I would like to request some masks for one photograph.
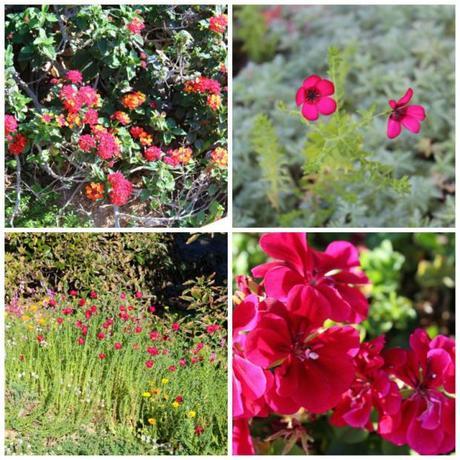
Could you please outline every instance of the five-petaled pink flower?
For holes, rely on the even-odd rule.
[[[305,79],[302,86],[297,90],[296,97],[296,102],[297,106],[302,106],[302,115],[308,120],[313,121],[318,119],[319,115],[330,115],[336,111],[337,106],[335,100],[330,97],[335,91],[334,84],[330,81],[326,79],[323,79],[317,75],[312,75]]]
[[[393,100],[389,100],[389,104],[392,109],[392,111],[388,118],[387,133],[388,138],[392,139],[400,135],[401,131],[401,125],[413,133],[419,133],[420,129],[420,122],[424,120],[426,116],[424,107],[420,105],[408,105],[413,95],[413,91],[410,87],[406,92],[404,96],[397,101]]]

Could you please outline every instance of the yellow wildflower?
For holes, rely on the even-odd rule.
[[[155,418],[149,418],[148,421],[149,424],[152,425],[156,425],[157,423],[157,422]]]
[[[26,321],[30,320],[30,316],[28,315],[22,315],[21,318],[22,321]]]
[[[166,385],[169,381],[169,379],[167,378],[163,378],[161,381],[163,385]]]
[[[33,304],[29,306],[29,310],[33,312],[36,312],[38,310],[38,306],[35,304]]]
[[[149,398],[151,395],[151,393],[147,391],[143,393],[142,396],[146,398]]]
[[[180,405],[180,403],[176,401],[175,400],[172,404],[172,405],[176,410]]]
[[[151,393],[155,395],[159,395],[161,393],[161,389],[157,388],[154,388],[150,390]]]
[[[188,410],[187,416],[190,418],[195,418],[196,416],[196,412],[192,410],[190,410],[189,412]]]

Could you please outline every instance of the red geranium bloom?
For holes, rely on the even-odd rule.
[[[168,371],[173,372],[175,372],[177,370],[176,366],[172,365],[168,367]]]
[[[171,327],[173,331],[178,331],[180,330],[180,326],[179,323],[175,322],[176,323],[173,323]]]
[[[379,424],[379,433],[385,439],[398,445],[407,444],[418,453],[424,455],[434,455],[443,454],[453,451],[455,447],[455,399],[444,392],[453,393],[455,389],[455,341],[441,335],[431,340],[423,329],[417,329],[410,337],[411,350],[396,349],[388,350],[384,355],[388,370],[412,389],[411,393],[402,403],[401,410],[395,414],[382,417]]]
[[[368,283],[368,279],[359,269],[360,264],[358,251],[351,243],[343,241],[336,241],[328,245],[325,252],[317,251],[309,247],[304,233],[270,233],[262,236],[260,240],[260,246],[267,254],[277,260],[254,267],[252,272],[255,277],[263,277],[267,296],[287,303],[287,308],[293,313],[300,316],[308,316],[310,320],[320,325],[327,318],[337,321],[358,323],[366,318],[368,313],[368,302],[357,286]]]
[[[138,291],[136,292],[135,293],[135,297],[138,299],[142,298],[143,296],[142,292]]]
[[[149,312],[154,313],[156,311],[156,307],[154,306],[150,306],[149,308]]]
[[[282,303],[276,302],[271,305],[269,310],[262,315],[254,329],[248,333],[246,344],[246,356],[253,363],[265,369],[272,369],[274,378],[273,390],[268,396],[270,406],[277,412],[288,414],[293,413],[302,407],[314,413],[321,413],[333,407],[340,399],[342,393],[348,389],[355,376],[353,357],[359,352],[359,332],[352,327],[332,327],[322,332],[310,323],[307,318],[293,316]]]
[[[176,402],[181,403],[183,402],[183,397],[180,395],[178,395],[175,399]]]
[[[103,340],[105,338],[105,334],[103,332],[99,332],[97,335],[97,337],[99,340]]]
[[[216,33],[220,34],[224,33],[227,27],[228,22],[228,18],[226,14],[222,14],[220,15],[214,16],[210,18],[210,22],[209,29],[215,32]]]
[[[330,81],[326,79],[322,79],[317,75],[312,75],[305,79],[302,86],[297,90],[296,97],[296,103],[298,106],[302,106],[302,115],[307,119],[311,121],[318,120],[319,114],[324,115],[329,115],[336,111],[336,101],[330,97],[335,91],[334,84]]]
[[[80,337],[77,339],[77,343],[80,345],[84,345],[85,341],[86,340],[82,337]]]
[[[154,364],[155,363],[151,360],[147,360],[145,363],[146,367],[148,368],[152,368]]]
[[[134,17],[131,22],[127,24],[127,26],[128,30],[134,34],[138,34],[138,36],[145,27],[144,23],[142,18]]]
[[[104,353],[100,353],[99,355],[99,359],[103,360],[104,358],[105,360],[106,356]]]
[[[179,361],[179,365],[182,367],[186,367],[187,363],[186,359],[185,358],[181,358]]]
[[[340,426],[348,425],[357,428],[366,428],[373,432],[371,417],[372,408],[375,408],[380,415],[391,414],[396,414],[400,408],[401,396],[397,384],[389,379],[388,374],[383,370],[384,360],[380,354],[384,345],[384,337],[381,336],[369,342],[362,343],[359,352],[354,361],[356,368],[356,376],[349,390],[343,394],[341,400],[334,410],[333,415],[330,420],[333,425]]]
[[[65,320],[61,317],[58,317],[56,320],[59,325],[63,323],[64,321]]]
[[[114,345],[114,347],[116,350],[120,350],[122,348],[122,344],[120,342],[116,342]]]
[[[92,299],[96,299],[97,298],[97,294],[96,291],[90,291],[89,297]]]
[[[401,125],[413,133],[419,133],[420,129],[420,122],[424,120],[426,116],[424,107],[420,105],[408,105],[413,95],[413,91],[410,87],[403,97],[397,101],[393,100],[389,100],[389,104],[392,109],[392,111],[388,119],[387,130],[387,136],[392,139],[398,136],[401,132]]]

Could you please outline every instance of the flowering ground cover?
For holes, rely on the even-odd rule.
[[[26,288],[33,279],[17,282],[12,290],[16,295],[7,301],[5,325],[6,355],[6,454],[124,455],[133,454],[224,454],[227,450],[227,405],[226,288],[212,276],[185,282],[178,298],[170,294],[170,302],[161,302],[151,290],[135,291],[128,283],[126,291],[119,283],[112,291],[84,286],[57,291]],[[162,280],[171,284],[165,269]],[[70,256],[68,262],[71,267],[76,261]],[[105,278],[92,272],[92,278]],[[44,272],[52,281],[53,274]]]
[[[234,221],[238,227],[386,227],[453,226],[455,194],[454,167],[454,88],[455,18],[453,6],[328,6],[324,5],[284,6],[246,6],[234,7],[234,83],[233,87]]]
[[[217,6],[84,6],[74,7],[45,5],[40,7],[9,6],[6,11],[6,64],[5,118],[7,219],[10,226],[199,226],[221,217],[226,213],[227,154],[226,64],[227,54],[226,32],[227,18],[224,8]]]
[[[260,236],[261,250],[249,250],[255,243],[253,236],[243,236],[235,242],[240,249],[246,247],[246,251],[236,252],[236,264],[251,270],[251,277],[246,272],[236,278],[237,290],[234,296],[233,329],[233,454],[447,454],[455,451],[455,351],[453,302],[454,268],[451,250],[454,245],[453,235],[424,234],[414,237],[414,248],[405,247],[405,254],[418,262],[416,281],[403,277],[405,257],[394,250],[388,236],[379,239],[377,235],[354,239],[360,246],[328,234],[329,243],[323,251],[315,248],[303,233],[271,233]],[[423,250],[435,257],[431,260],[423,258]],[[401,292],[401,285],[412,295],[407,297]],[[398,236],[393,234],[394,242],[398,245]],[[401,235],[399,244],[408,236]]]

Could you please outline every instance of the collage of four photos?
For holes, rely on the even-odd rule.
[[[98,456],[393,455],[455,455],[455,357],[456,299],[455,106],[456,14],[454,1],[441,5],[388,3],[371,5],[202,3],[72,4],[4,5],[4,73],[3,360],[4,416],[4,456]]]

